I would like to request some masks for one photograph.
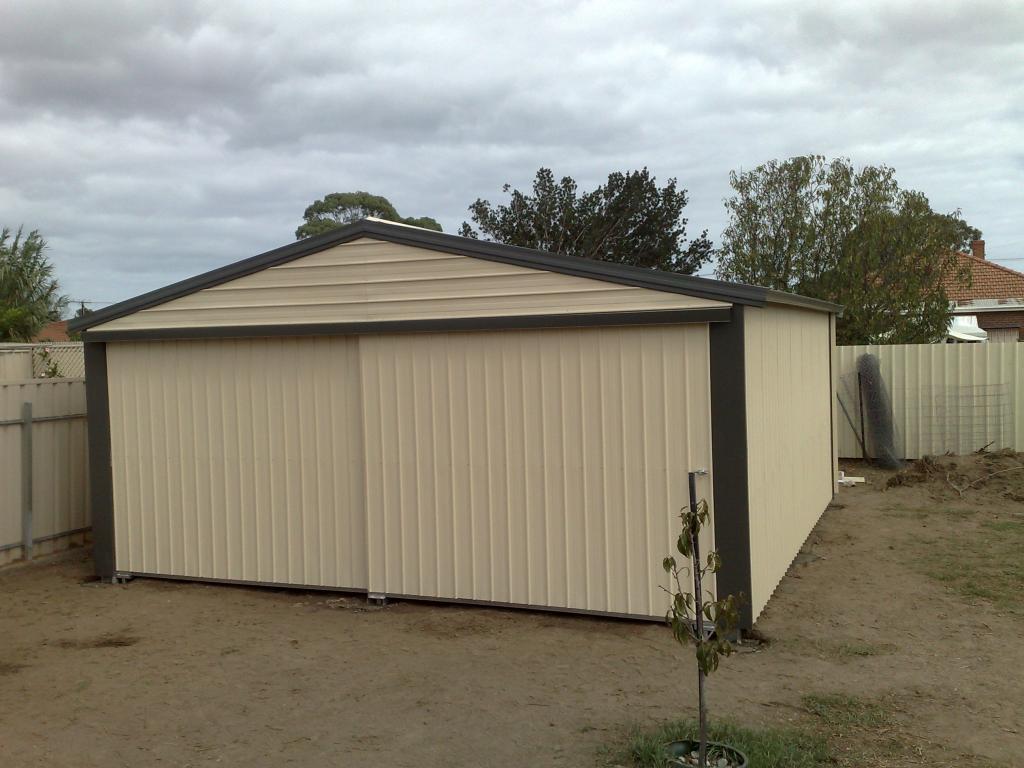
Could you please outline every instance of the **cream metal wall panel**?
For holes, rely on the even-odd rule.
[[[748,473],[749,478],[752,611],[757,618],[833,495],[835,465],[833,459],[831,410],[832,406],[831,331],[829,314],[768,304],[764,309],[745,308],[745,351],[747,403]]]
[[[89,525],[88,500],[86,423],[83,418],[36,422],[32,426],[33,502],[33,538],[55,537],[64,532],[79,530]],[[84,381],[80,379],[50,379],[14,383],[0,384],[0,421],[20,419],[23,402],[32,402],[34,418],[82,414],[86,411]],[[0,454],[5,460],[0,463],[0,546],[21,542],[21,427],[17,425],[0,425]],[[37,554],[66,547],[71,539],[61,537],[40,547]],[[0,565],[22,556],[21,547],[0,550]],[[81,534],[76,534],[75,542],[81,541]]]
[[[107,349],[114,498],[116,567],[119,571],[362,589],[366,587],[365,534],[358,348],[355,338],[336,337],[294,338],[130,343],[109,343]]]
[[[366,322],[448,318],[728,307],[727,303],[611,283],[363,238],[329,249],[96,326],[95,331],[140,329],[335,322]]]
[[[32,349],[21,345],[14,347],[6,347],[0,344],[0,382],[21,381],[33,378]]]
[[[707,325],[682,326],[361,336],[370,589],[374,592],[660,616],[666,607],[661,562],[678,534],[678,511],[686,502],[686,469],[710,468],[710,424]],[[710,498],[709,481],[700,490]]]
[[[862,451],[851,418],[859,432],[859,413],[857,393],[857,359],[866,352],[875,355],[892,400],[896,448],[902,458],[913,459],[946,453],[967,454],[988,445],[990,449],[1010,448],[1024,451],[1024,344],[981,343],[977,344],[942,344],[845,346],[837,348],[837,375],[839,396],[846,410],[838,410],[839,454],[845,458],[862,458]]]

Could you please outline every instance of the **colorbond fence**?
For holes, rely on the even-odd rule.
[[[0,382],[9,381],[21,381],[36,378],[77,378],[84,377],[84,348],[82,342],[43,342],[39,343],[0,343]]]
[[[974,344],[877,345],[837,347],[836,373],[838,445],[840,458],[860,458],[863,454],[860,440],[862,403],[857,371],[857,359],[869,352],[879,359],[881,375],[891,397],[897,456],[909,459],[946,453],[966,454],[983,448],[1024,450],[1024,344],[1004,343]]]
[[[0,344],[0,382],[26,380],[33,378],[33,349],[29,346]]]
[[[75,543],[83,543],[89,527],[88,501],[85,381],[80,379],[40,379],[0,383],[0,536],[0,565],[25,557],[56,551]]]

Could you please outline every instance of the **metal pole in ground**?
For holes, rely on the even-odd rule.
[[[688,491],[691,514],[691,524],[689,533],[691,541],[694,590],[696,629],[700,645],[706,641],[704,626],[701,562],[699,542],[699,531],[700,525],[697,519],[698,507],[696,488],[696,477],[698,472],[690,471],[688,475]],[[698,761],[699,768],[706,768],[707,726],[706,675],[698,662],[698,702],[700,743]]]
[[[857,376],[860,425],[861,439],[863,459],[870,462],[870,457],[866,448],[867,438],[865,427],[865,419],[863,398],[862,375],[858,370]]]
[[[32,556],[33,544],[33,502],[32,495],[33,485],[32,478],[33,474],[32,457],[32,431],[33,419],[31,402],[24,402],[22,406],[21,447],[21,497],[22,553],[25,560],[30,560]]]

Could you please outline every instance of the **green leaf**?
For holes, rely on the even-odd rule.
[[[767,162],[751,170],[729,173],[733,195],[725,201],[729,219],[722,238],[717,271],[719,277],[825,299],[845,306],[836,328],[837,344],[902,343],[929,343],[944,338],[951,313],[947,285],[970,287],[970,267],[959,257],[981,233],[962,219],[959,209],[946,213],[934,211],[924,193],[900,188],[893,169],[884,165],[856,168],[849,159],[810,155]]]
[[[304,222],[296,231],[296,239],[301,239],[322,234],[367,217],[372,217],[438,231],[442,231],[441,225],[431,217],[407,218],[401,216],[387,198],[362,191],[329,194],[308,206],[303,213]]]
[[[590,191],[581,192],[572,177],[557,179],[549,168],[539,168],[530,190],[524,192],[505,184],[502,192],[508,196],[508,203],[495,205],[482,198],[468,206],[473,223],[465,222],[460,230],[462,235],[584,258],[692,274],[712,257],[712,245],[705,231],[690,241],[686,240],[687,219],[682,214],[688,200],[687,191],[678,188],[674,178],[660,186],[647,169],[610,173],[605,183]]]

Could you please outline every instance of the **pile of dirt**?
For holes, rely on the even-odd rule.
[[[1007,449],[993,452],[983,451],[965,456],[926,456],[910,463],[907,467],[891,476],[884,485],[888,489],[909,486],[920,486],[937,498],[967,498],[971,496],[983,496],[1004,498],[1024,504],[1024,454]]]

